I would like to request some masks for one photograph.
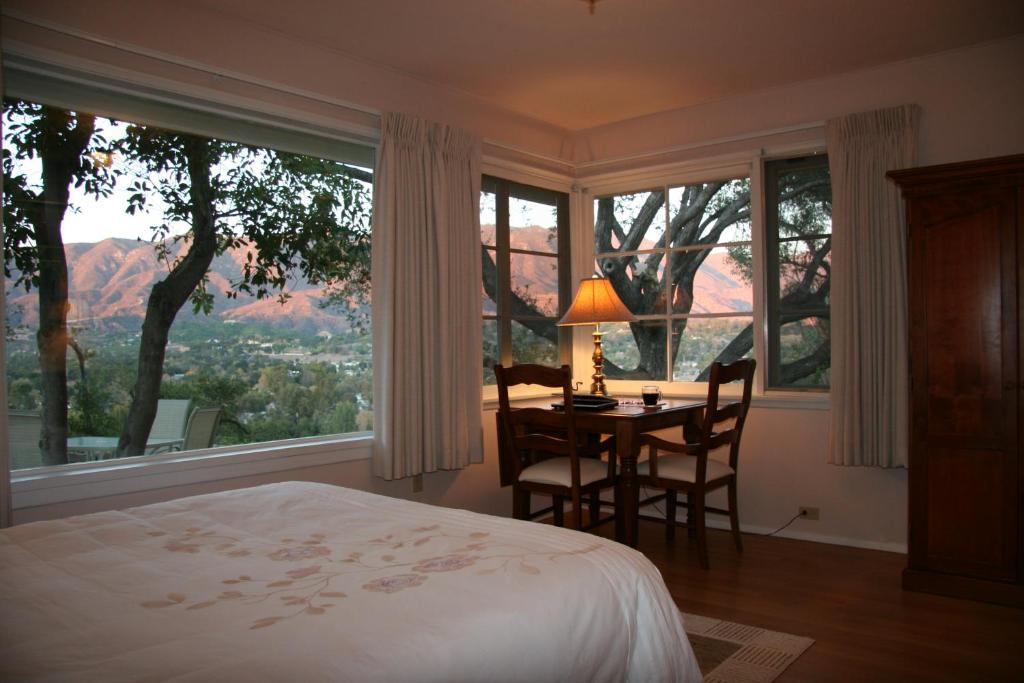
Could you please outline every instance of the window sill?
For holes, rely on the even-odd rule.
[[[758,409],[820,410],[830,410],[830,397],[828,393],[822,392],[795,392],[773,391],[751,396],[751,407]],[[678,392],[665,391],[664,396],[670,398],[701,400],[707,399],[707,393],[685,392]],[[738,394],[727,393],[723,387],[720,395],[724,400],[739,398]]]
[[[818,410],[827,411],[831,409],[830,392],[804,392],[773,391],[752,397],[752,407],[762,408],[808,410]]]
[[[561,397],[560,390],[549,388],[534,388],[532,389],[519,389],[521,390],[510,389],[510,403],[515,403],[518,401],[529,400],[548,397]],[[495,385],[484,386],[484,395],[482,401],[482,410],[497,410],[499,405],[499,400],[497,396],[497,389]]]
[[[371,433],[364,432],[350,435],[290,440],[254,445],[231,446],[185,453],[181,452],[134,458],[12,471],[11,476],[12,505],[14,510],[207,482],[366,459],[370,457]]]
[[[830,410],[830,395],[826,392],[799,392],[774,391],[752,396],[751,407],[761,409],[816,410]],[[702,400],[707,398],[707,392],[667,391],[663,394],[667,398]],[[510,397],[511,402],[548,397],[556,400],[559,395],[549,390],[526,393]],[[485,398],[482,403],[483,410],[498,410],[498,398]],[[621,392],[611,392],[613,396],[639,396],[638,392],[619,391]],[[733,397],[723,389],[722,397]]]

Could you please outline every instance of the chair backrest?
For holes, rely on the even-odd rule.
[[[574,409],[572,401],[572,375],[568,365],[555,368],[530,364],[523,364],[506,368],[499,364],[494,367],[499,396],[499,419],[502,428],[499,437],[504,439],[506,451],[512,458],[514,464],[513,481],[517,478],[522,467],[532,463],[539,453],[566,456],[571,458],[572,480],[577,487],[580,482]],[[518,385],[534,385],[562,389],[564,409],[556,411],[545,408],[522,407],[513,410],[510,405],[509,388]]]
[[[9,451],[11,460],[10,466],[12,470],[29,468],[42,466],[42,455],[40,446],[42,425],[42,419],[39,412],[18,410],[9,410],[8,416]]]
[[[188,420],[183,441],[182,450],[191,450],[211,447],[222,417],[222,408],[198,408],[193,410]]]
[[[752,382],[756,364],[755,359],[742,359],[726,365],[716,361],[710,370],[707,404],[703,421],[700,448],[704,455],[709,451],[727,444],[730,445],[729,465],[735,471],[737,467],[740,440],[751,400]],[[730,401],[723,404],[719,403],[719,386],[735,381],[743,381],[741,397],[739,401]],[[703,481],[702,466],[706,466],[706,458],[702,458],[698,465],[698,481]],[[729,428],[718,430],[717,425],[732,419],[736,420]]]
[[[183,438],[186,430],[186,426],[192,409],[192,401],[188,399],[159,399],[156,414],[149,435],[150,440],[166,439],[170,440]]]

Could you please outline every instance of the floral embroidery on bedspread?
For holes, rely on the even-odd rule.
[[[330,546],[324,534],[314,533],[303,539],[285,538],[275,545],[254,541],[243,542],[238,539],[192,526],[178,535],[160,531],[146,532],[153,538],[170,537],[163,540],[163,549],[169,552],[194,554],[209,553],[234,558],[263,557],[282,565],[278,574],[259,577],[243,574],[224,579],[221,583],[234,588],[196,600],[177,592],[139,603],[145,609],[182,608],[188,610],[205,609],[226,602],[279,604],[284,613],[254,620],[250,629],[264,628],[298,616],[324,614],[348,595],[331,587],[335,579],[366,576],[359,588],[370,593],[392,594],[424,585],[434,573],[467,571],[475,566],[475,574],[484,575],[513,571],[529,575],[541,575],[539,564],[554,562],[560,558],[590,553],[602,547],[597,544],[570,551],[537,551],[492,538],[489,532],[452,533],[435,524],[386,535],[366,542],[370,550],[344,552]],[[409,556],[435,540],[458,546],[441,555],[426,558]],[[302,566],[286,568],[294,563]]]

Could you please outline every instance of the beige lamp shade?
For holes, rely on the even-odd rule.
[[[634,316],[619,298],[609,280],[605,278],[594,278],[582,279],[573,302],[569,309],[557,324],[561,326],[582,325],[591,325],[603,322],[626,322],[634,320]]]

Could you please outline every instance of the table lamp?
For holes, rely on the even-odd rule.
[[[594,277],[581,280],[573,302],[569,309],[557,324],[561,326],[594,325],[593,339],[594,343],[593,359],[594,371],[590,388],[590,394],[608,396],[604,381],[603,367],[604,361],[602,345],[602,334],[599,326],[600,322],[628,322],[634,320],[634,316],[619,298],[609,280],[605,278]]]

